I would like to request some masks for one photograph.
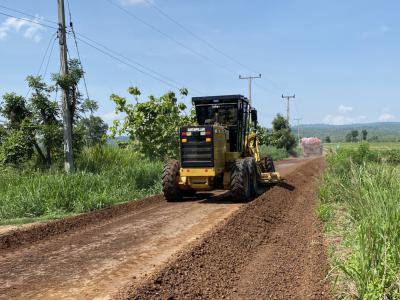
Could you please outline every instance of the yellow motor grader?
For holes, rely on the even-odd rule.
[[[261,158],[259,148],[256,129],[257,125],[257,111],[250,106],[248,99],[240,95],[226,95],[222,96],[193,97],[192,101],[195,107],[197,122],[197,126],[187,126],[180,128],[180,161],[171,160],[165,165],[162,178],[163,192],[167,201],[181,201],[184,196],[192,196],[198,191],[207,191],[219,189],[229,190],[233,199],[237,201],[247,201],[257,194],[259,184],[276,182],[280,180],[279,175],[275,170],[272,158],[268,156]]]

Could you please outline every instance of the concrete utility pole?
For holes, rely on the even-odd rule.
[[[289,125],[290,123],[290,99],[294,99],[295,98],[295,94],[292,96],[286,96],[282,95],[282,98],[287,100],[287,121]]]
[[[302,118],[295,118],[294,121],[297,121],[297,134],[299,146],[301,146],[300,139],[300,120],[301,122]]]
[[[261,74],[257,75],[259,76],[245,76],[239,75],[239,79],[241,79],[248,80],[249,88],[249,99],[250,107],[252,107],[252,81],[253,79],[257,79],[261,78]]]
[[[64,164],[64,168],[67,173],[74,171],[74,164],[72,142],[72,124],[70,98],[69,92],[68,88],[63,88],[62,91],[63,122],[64,152],[65,159]],[[66,36],[65,13],[64,4],[64,0],[58,0],[58,13],[59,27],[58,34],[60,49],[60,60],[61,68],[60,75],[65,77],[68,73],[67,52]]]

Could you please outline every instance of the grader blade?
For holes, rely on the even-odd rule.
[[[272,184],[281,182],[284,180],[280,175],[278,172],[269,172],[267,173],[261,173],[261,182],[267,184]]]

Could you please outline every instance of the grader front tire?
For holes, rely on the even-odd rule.
[[[246,202],[249,200],[251,191],[250,190],[250,185],[249,174],[247,166],[244,160],[241,159],[234,162],[231,172],[230,188],[230,192],[233,199],[238,202]]]
[[[179,174],[180,166],[178,161],[174,160],[170,160],[165,164],[162,179],[162,183],[164,196],[167,202],[176,202],[182,200],[182,193],[179,188],[178,184],[179,178]]]

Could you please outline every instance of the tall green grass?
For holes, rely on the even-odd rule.
[[[328,158],[328,167],[320,191],[321,204],[319,208],[320,218],[327,223],[328,235],[340,236],[341,245],[334,245],[333,264],[340,269],[338,281],[340,285],[337,292],[339,297],[365,299],[400,299],[400,168],[395,158],[400,153],[372,151],[364,144],[357,149],[342,149]]]
[[[109,206],[114,204],[131,200],[160,192],[161,186],[159,180],[162,168],[162,162],[145,160],[138,154],[128,149],[122,149],[110,147],[97,147],[86,149],[77,162],[77,172],[71,175],[66,175],[62,171],[54,170],[49,171],[29,170],[22,171],[9,168],[0,169],[0,223],[5,223],[22,219],[54,217],[85,212]]]
[[[267,155],[272,156],[272,157],[274,161],[278,161],[289,157],[290,156],[288,152],[284,149],[277,148],[273,146],[271,146],[261,145],[260,149],[260,153],[262,157],[266,156]]]

